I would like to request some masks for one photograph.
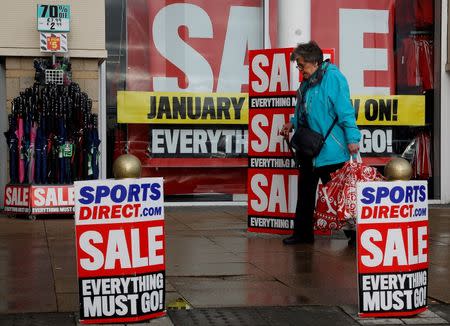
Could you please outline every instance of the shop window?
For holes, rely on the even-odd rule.
[[[246,193],[246,130],[244,121],[236,120],[232,123],[222,124],[213,108],[222,106],[223,118],[229,113],[231,121],[239,113],[245,114],[245,106],[239,94],[247,93],[247,49],[264,48],[264,0],[237,0],[221,1],[220,7],[213,1],[178,1],[110,0],[106,2],[108,60],[107,65],[107,94],[109,123],[108,146],[109,163],[122,153],[128,152],[137,155],[143,163],[143,176],[165,176],[167,194],[205,193]],[[315,0],[310,2],[310,28],[298,35],[310,35],[322,48],[333,49],[335,62],[348,79],[362,135],[361,151],[366,162],[381,168],[394,156],[403,156],[414,165],[414,178],[429,180],[431,189],[439,189],[434,176],[439,175],[431,148],[436,146],[438,132],[433,122],[437,120],[439,85],[434,76],[438,36],[436,34],[435,0]],[[269,0],[269,42],[276,47],[277,31],[288,15],[299,16],[296,12],[279,12],[278,0]],[[116,110],[120,100],[133,107],[141,107],[141,121],[116,125]],[[193,118],[203,115],[201,123],[183,120],[184,115]],[[129,91],[144,92],[137,97]],[[430,193],[430,199],[438,195],[437,191]],[[117,96],[118,91],[128,91]]]

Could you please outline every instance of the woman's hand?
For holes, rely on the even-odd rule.
[[[286,139],[289,135],[289,134],[293,128],[293,124],[291,122],[287,122],[289,123],[284,124],[281,130],[280,131],[280,135],[284,136]]]
[[[357,143],[350,143],[352,144],[348,144],[348,149],[351,155],[357,154],[359,150],[359,144]]]

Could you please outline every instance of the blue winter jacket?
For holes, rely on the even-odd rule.
[[[350,156],[347,145],[351,143],[359,143],[361,136],[360,132],[356,124],[355,111],[350,101],[350,95],[347,80],[334,64],[329,64],[323,77],[321,83],[311,87],[306,91],[304,102],[306,120],[310,128],[324,136],[332,124],[336,116],[338,117],[338,122],[333,128],[324,145],[320,153],[313,161],[313,165],[316,167],[341,163],[349,160]],[[299,101],[297,101],[294,116],[290,119],[296,129],[300,108]]]

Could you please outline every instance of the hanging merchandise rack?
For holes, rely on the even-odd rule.
[[[42,58],[34,60],[35,74],[35,82],[33,86],[26,89],[13,99],[11,106],[11,112],[8,117],[9,128],[5,135],[9,149],[9,181],[5,190],[5,212],[12,214],[28,214],[33,218],[38,214],[73,214],[73,181],[99,179],[99,139],[97,114],[92,113],[92,101],[85,92],[82,92],[78,84],[71,81],[71,66],[67,57],[55,62]]]

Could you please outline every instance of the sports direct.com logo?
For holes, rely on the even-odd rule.
[[[426,187],[423,185],[412,185],[407,187],[399,186],[395,186],[391,188],[387,187],[366,187],[362,189],[360,202],[363,204],[361,208],[360,218],[363,220],[372,219],[388,219],[411,218],[419,218],[426,217],[428,211],[426,205],[423,205],[427,199]]]
[[[163,207],[159,203],[162,196],[162,187],[160,183],[144,183],[142,184],[132,183],[127,185],[119,184],[111,187],[104,185],[95,187],[91,186],[81,186],[79,193],[79,197],[77,201],[79,205],[79,210],[78,217],[80,221],[91,220],[116,219],[134,219],[158,216],[163,215]]]

